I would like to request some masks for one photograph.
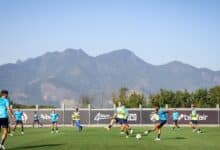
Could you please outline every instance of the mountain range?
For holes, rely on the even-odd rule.
[[[177,61],[173,61],[163,65],[153,65],[144,61],[138,57],[130,50],[124,49],[114,51],[94,57],[90,56],[81,49],[67,49],[61,52],[49,52],[41,56],[23,61],[19,61],[14,64],[5,64],[0,66],[0,89],[8,89],[11,94],[11,99],[18,103],[27,104],[52,104],[57,105],[64,101],[65,101],[75,104],[81,103],[79,101],[80,97],[85,96],[93,97],[93,104],[98,105],[104,104],[108,106],[112,93],[122,87],[126,87],[131,90],[142,92],[146,95],[158,91],[162,88],[174,90],[181,90],[186,89],[190,91],[193,91],[198,88],[208,88],[220,84],[220,71],[214,71],[204,68],[199,68]]]

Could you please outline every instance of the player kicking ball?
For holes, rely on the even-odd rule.
[[[179,115],[179,111],[178,113],[176,109],[174,109],[172,114],[173,124],[173,129],[172,127],[173,131],[175,128],[180,128],[180,127],[178,123]]]
[[[161,129],[166,123],[168,118],[167,113],[169,112],[164,110],[165,109],[160,108],[159,104],[158,106],[155,107],[155,111],[153,113],[156,119],[155,120],[154,126],[153,129],[151,129],[147,131],[144,132],[144,134],[148,135],[150,133],[155,131],[157,132],[157,136],[155,140],[156,141],[160,141]]]
[[[129,136],[129,127],[127,119],[128,117],[128,111],[125,107],[121,102],[118,102],[118,106],[116,110],[116,115],[117,121],[120,125],[121,123],[121,131],[122,131],[126,134],[126,138],[130,137]]]
[[[115,124],[120,124],[120,126],[121,132],[119,133],[124,134],[123,126],[122,121],[119,121],[122,119],[118,118],[117,112],[118,114],[118,111],[122,108],[120,107],[124,107],[125,108],[126,114],[126,119],[123,120],[126,122],[128,122],[128,111],[125,107],[126,106],[122,106],[121,102],[119,101],[117,104],[118,107],[117,107],[113,116],[111,120],[109,125],[107,126],[109,127],[104,127],[108,130],[110,130],[113,126]],[[134,133],[133,132],[133,131],[129,126],[127,123],[128,127],[129,132],[130,130],[130,134]]]
[[[24,118],[23,112],[19,109],[15,111],[14,114],[16,120],[15,125],[13,129],[13,131],[14,133],[18,125],[20,125],[21,129],[21,133],[23,136],[24,132],[24,127],[22,119],[23,116]]]
[[[51,123],[51,131],[52,135],[54,132],[57,133],[59,132],[58,127],[58,122],[59,116],[56,112],[55,114],[55,110],[54,109],[50,115]]]
[[[191,114],[190,115],[191,117],[190,126],[193,130],[193,132],[202,133],[202,132],[198,125],[199,115],[196,110],[194,105],[193,105]]]
[[[34,129],[36,123],[37,124],[39,128],[39,124],[42,128],[43,126],[43,124],[39,121],[39,117],[37,112],[35,111],[34,113],[32,126]]]
[[[2,90],[0,94],[0,128],[2,131],[2,137],[0,143],[0,148],[1,150],[5,150],[5,148],[4,144],[6,140],[8,132],[9,124],[9,116],[13,121],[14,119],[14,117],[13,112],[9,104],[8,95],[8,91],[6,90]]]
[[[78,129],[78,131],[82,131],[83,127],[81,126],[80,119],[80,113],[78,108],[76,108],[75,112],[73,112],[72,116],[72,120],[73,126],[75,123],[75,125]]]

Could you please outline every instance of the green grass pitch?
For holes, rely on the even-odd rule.
[[[82,132],[78,132],[75,128],[60,128],[60,132],[57,134],[51,134],[49,128],[34,128],[36,129],[28,128],[25,131],[25,135],[21,135],[19,129],[15,132],[13,137],[9,136],[6,142],[6,148],[9,150],[136,150],[134,149],[141,150],[220,150],[220,127],[201,128],[205,131],[201,134],[193,133],[190,128],[180,128],[179,130],[173,131],[168,126],[162,129],[161,141],[154,141],[155,135],[157,134],[153,133],[147,136],[143,136],[141,140],[136,140],[135,135],[137,133],[145,131],[145,129],[149,129],[149,127],[144,128],[133,128],[134,134],[130,137],[127,140],[124,135],[120,135],[118,128],[113,128],[110,132],[103,128],[85,128]]]

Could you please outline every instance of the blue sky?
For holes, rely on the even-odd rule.
[[[143,59],[147,62],[157,65],[163,64],[174,60],[178,60],[198,67],[206,67],[215,70],[220,70],[220,8],[220,1],[216,0],[68,0],[0,0],[0,52],[4,55],[0,57],[0,64],[14,62],[18,59],[24,60],[30,57],[35,57],[43,54],[49,51],[61,51],[66,48],[82,48],[89,54],[94,56],[114,50],[124,48],[132,50],[135,54]]]

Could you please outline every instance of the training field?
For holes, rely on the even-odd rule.
[[[51,134],[49,128],[35,128],[37,129],[27,128],[25,131],[25,135],[20,135],[19,128],[16,132],[13,137],[9,136],[6,142],[6,148],[9,150],[135,150],[133,149],[140,150],[220,150],[220,127],[201,128],[205,130],[203,134],[192,133],[192,130],[189,128],[182,128],[173,132],[169,127],[162,128],[162,132],[161,141],[154,141],[155,134],[153,133],[147,136],[143,136],[141,140],[136,140],[135,135],[138,132],[142,132],[146,129],[150,129],[149,128],[135,128],[133,129],[135,133],[130,137],[127,140],[124,135],[120,135],[118,128],[113,128],[110,132],[103,128],[85,128],[82,132],[78,132],[75,128],[61,128],[60,133],[56,134]]]

